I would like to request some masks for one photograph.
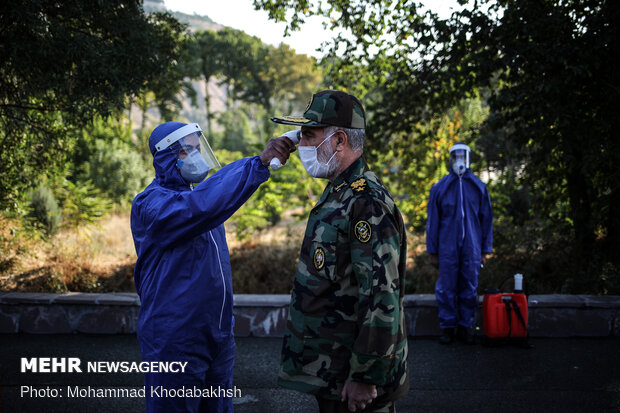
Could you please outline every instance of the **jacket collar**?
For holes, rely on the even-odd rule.
[[[327,185],[315,207],[315,208],[323,203],[332,192],[338,201],[346,190],[351,184],[353,182],[362,176],[369,169],[361,156],[344,171],[332,182]]]
[[[338,192],[342,192],[342,190],[364,174],[368,169],[368,168],[362,157],[360,157],[356,160],[342,173],[331,183],[332,190]]]

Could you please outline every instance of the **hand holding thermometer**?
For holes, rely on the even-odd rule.
[[[290,139],[295,145],[299,144],[299,143],[301,136],[301,131],[302,130],[299,129],[295,130],[289,131],[281,135]],[[282,166],[280,160],[276,157],[274,157],[270,162],[270,166],[273,170],[277,170]]]

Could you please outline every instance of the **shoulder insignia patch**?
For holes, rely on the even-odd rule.
[[[315,250],[313,260],[315,269],[320,270],[324,267],[325,263],[325,251],[320,247],[319,247]]]
[[[362,177],[355,181],[351,184],[352,189],[357,192],[360,192],[366,189],[366,185],[367,185],[365,178]]]
[[[370,224],[366,221],[361,220],[363,221],[358,221],[355,226],[355,234],[357,238],[360,242],[365,243],[369,241],[371,237],[371,233],[372,233]]]

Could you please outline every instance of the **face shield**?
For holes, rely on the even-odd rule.
[[[450,166],[452,169],[458,176],[462,176],[470,166],[470,150],[468,146],[464,144],[455,144],[450,150]]]
[[[179,141],[179,151],[177,164],[183,177],[190,182],[197,183],[202,181],[206,176],[209,170],[216,170],[221,167],[207,140],[198,124],[194,123],[182,127],[176,130],[161,140],[155,147],[157,151],[162,150]]]

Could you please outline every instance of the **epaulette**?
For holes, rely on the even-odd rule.
[[[368,189],[368,184],[365,178],[363,177],[362,177],[358,179],[351,183],[351,187],[354,192],[357,193],[365,191]]]

